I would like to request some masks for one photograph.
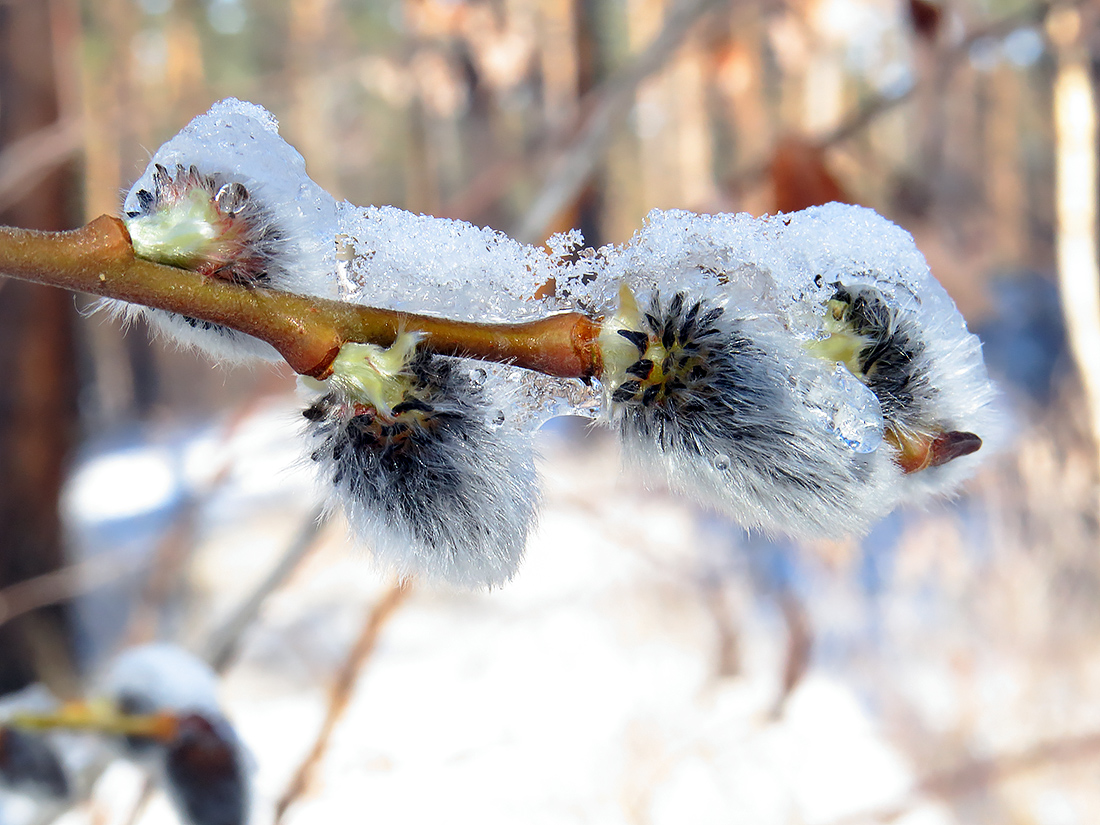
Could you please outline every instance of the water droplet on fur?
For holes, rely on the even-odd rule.
[[[486,370],[480,368],[471,369],[469,376],[471,382],[476,386],[483,386],[486,380],[487,376]]]
[[[874,393],[839,362],[829,378],[836,402],[835,406],[828,410],[829,426],[844,443],[857,453],[872,453],[882,444],[884,426],[880,403]]]
[[[506,416],[503,410],[496,410],[491,420],[491,425],[495,428],[502,427],[506,419]]]
[[[730,465],[730,458],[727,454],[719,453],[712,457],[712,464],[717,471],[725,471],[729,469]]]
[[[517,385],[517,406],[515,410],[518,424],[537,428],[551,418],[571,415],[595,418],[599,415],[601,394],[595,385],[589,386],[576,379],[563,379],[544,375],[527,370],[516,370],[518,374]]]

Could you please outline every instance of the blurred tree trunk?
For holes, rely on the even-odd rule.
[[[73,339],[73,297],[65,292],[15,281],[0,282],[0,346],[6,370],[0,385],[0,588],[55,569],[64,564],[58,506],[64,463],[76,429],[76,411]],[[51,124],[58,119],[57,85],[51,33],[51,3],[33,0],[0,4],[0,149]],[[69,673],[70,649],[66,607],[55,606],[31,613],[0,626],[0,694],[17,689],[38,678],[56,681]],[[71,169],[54,169],[35,188],[0,214],[0,224],[55,230],[69,227]]]

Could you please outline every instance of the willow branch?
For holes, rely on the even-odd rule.
[[[383,309],[238,285],[135,257],[127,228],[119,219],[105,215],[74,231],[46,232],[0,227],[0,273],[20,279],[148,306],[233,328],[271,344],[297,373],[317,378],[326,378],[342,344],[353,342],[390,346],[402,330],[424,332],[424,347],[432,352],[511,364],[555,376],[586,378],[600,374],[600,363],[595,342],[599,329],[598,322],[580,313],[559,313],[528,322],[508,324],[481,324]]]

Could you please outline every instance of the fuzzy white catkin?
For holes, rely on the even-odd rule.
[[[977,457],[969,456],[907,475],[896,466],[888,443],[867,454],[853,450],[830,420],[829,410],[844,413],[853,402],[849,385],[832,379],[838,366],[811,354],[809,344],[822,337],[826,303],[842,288],[869,290],[882,299],[907,346],[908,390],[904,422],[918,430],[971,432],[995,443],[1000,430],[993,403],[995,392],[982,363],[980,344],[940,285],[933,278],[909,235],[869,209],[835,204],[759,220],[745,215],[702,216],[683,212],[656,212],[627,245],[599,250],[600,279],[565,282],[574,299],[610,312],[615,305],[613,286],[625,283],[635,289],[658,322],[675,293],[724,309],[709,340],[718,371],[681,390],[674,401],[691,409],[690,413],[669,416],[669,402],[643,410],[639,397],[611,401],[606,415],[619,431],[627,460],[652,477],[727,513],[744,525],[804,537],[859,534],[900,503],[950,491],[976,467]],[[609,395],[630,376],[604,376],[610,380]]]
[[[113,661],[102,683],[103,694],[126,713],[145,714],[167,712],[175,717],[177,727],[170,742],[129,737],[119,742],[124,756],[144,764],[163,786],[182,820],[192,825],[243,825],[249,819],[251,758],[218,704],[217,677],[207,664],[176,644],[154,643],[127,649]]]
[[[307,440],[321,481],[330,491],[329,506],[343,509],[353,532],[370,548],[375,561],[400,576],[467,587],[494,586],[513,578],[536,520],[539,493],[531,434],[516,426],[509,390],[495,374],[461,359],[419,354],[407,370],[415,377],[417,398],[429,412],[424,422],[409,414],[395,416],[394,426],[376,421],[373,414],[345,401],[337,391],[317,401],[307,411]]]
[[[550,277],[553,261],[540,249],[522,245],[497,232],[460,222],[413,215],[390,207],[361,207],[337,203],[306,176],[303,158],[278,135],[276,120],[260,106],[227,99],[199,117],[157,151],[144,175],[132,187],[123,206],[135,231],[155,207],[163,175],[185,176],[193,165],[199,176],[215,176],[217,184],[240,183],[271,223],[278,241],[265,261],[262,287],[483,321],[530,318],[547,311],[530,297]],[[468,585],[497,585],[514,575],[535,518],[538,492],[530,434],[519,430],[507,387],[495,374],[451,359],[437,359],[449,376],[435,401],[443,423],[419,434],[397,472],[370,449],[349,440],[349,409],[310,426],[314,454],[333,507],[342,506],[355,533],[370,547],[376,559],[399,574]],[[144,315],[165,335],[225,362],[277,357],[272,348],[239,332],[136,306],[127,312]],[[473,369],[484,378],[479,386],[464,378]]]
[[[262,107],[230,98],[216,104],[157,150],[145,172],[131,187],[122,206],[129,224],[146,212],[144,202],[157,190],[157,165],[174,175],[177,169],[195,167],[200,176],[214,176],[219,184],[240,183],[261,210],[269,230],[278,240],[264,257],[265,288],[327,298],[339,298],[334,241],[337,231],[336,200],[306,175],[304,158],[279,135],[277,120]],[[244,334],[159,310],[108,301],[111,309],[131,317],[143,316],[163,335],[184,346],[193,347],[220,361],[237,362],[280,359],[272,346]]]

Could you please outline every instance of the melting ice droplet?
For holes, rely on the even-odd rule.
[[[836,405],[828,411],[830,427],[842,441],[858,453],[870,453],[878,449],[883,440],[884,423],[880,404],[874,393],[848,370],[843,364],[837,363],[829,381]]]

